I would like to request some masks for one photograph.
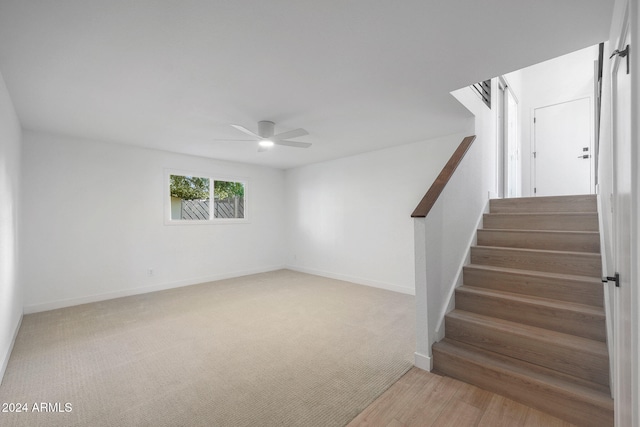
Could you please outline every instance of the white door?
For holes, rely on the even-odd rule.
[[[591,113],[590,98],[583,98],[575,100],[534,109],[534,196],[545,196],[585,194],[592,194],[592,163],[591,152],[592,148]]]
[[[631,287],[639,285],[631,280],[631,221],[632,217],[631,120],[631,78],[627,71],[627,57],[615,57],[612,73],[612,128],[614,207],[614,263],[616,270],[620,275],[620,287],[614,290],[614,360],[616,425],[631,425],[632,416],[631,411],[637,409],[638,401],[634,402],[632,388],[633,364],[638,365],[637,352],[634,356],[632,314],[639,307],[633,307],[633,297],[637,290]],[[630,44],[628,31],[622,40],[626,40],[622,46]]]

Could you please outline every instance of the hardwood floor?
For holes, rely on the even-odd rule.
[[[429,427],[453,426],[458,427],[476,426],[481,427],[557,427],[570,427],[574,425],[501,396],[457,380],[427,372],[414,367],[352,421],[347,427],[408,427],[412,426]]]

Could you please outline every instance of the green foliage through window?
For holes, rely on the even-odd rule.
[[[176,197],[185,200],[204,200],[209,199],[210,189],[210,182],[209,178],[205,178],[188,176],[170,175],[170,193],[172,197]]]
[[[233,197],[244,197],[244,184],[240,182],[220,181],[214,181],[214,197],[217,199],[230,199]]]

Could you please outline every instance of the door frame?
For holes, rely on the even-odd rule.
[[[516,148],[515,159],[513,166],[516,168],[515,176],[516,182],[510,184],[515,187],[515,197],[519,197],[521,193],[519,189],[520,168],[519,161],[518,132],[518,99],[504,76],[497,77],[498,92],[497,101],[498,101],[497,112],[496,136],[497,142],[497,170],[496,181],[498,184],[498,197],[503,198],[509,197],[509,190],[510,186],[508,173],[510,164],[509,147],[512,138]],[[515,119],[516,131],[510,140],[508,125],[512,112],[510,112],[508,99],[510,96],[516,104]]]

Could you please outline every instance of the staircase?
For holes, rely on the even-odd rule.
[[[463,268],[463,285],[455,292],[455,309],[445,316],[445,338],[432,346],[435,372],[455,378],[505,396],[580,426],[613,426],[613,406],[609,386],[609,367],[606,334],[596,200],[593,195],[490,200],[490,214],[485,214],[482,229],[477,230],[477,246],[471,247],[471,264]]]

